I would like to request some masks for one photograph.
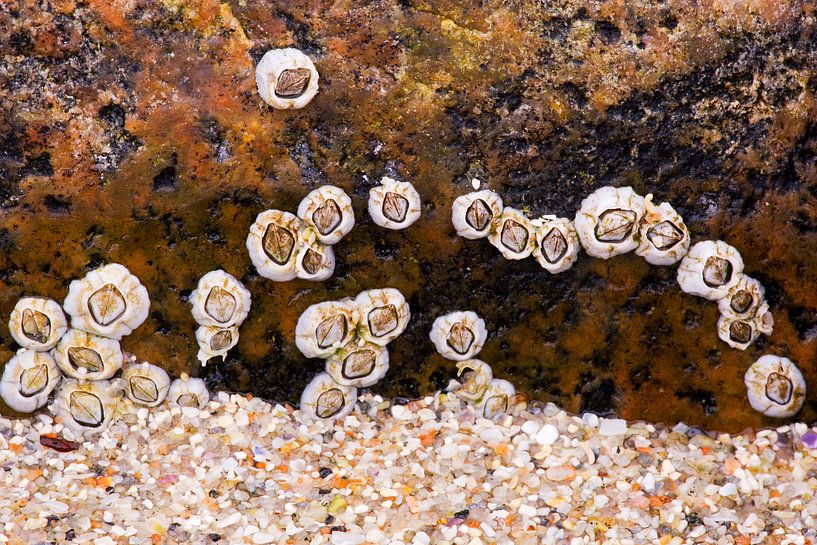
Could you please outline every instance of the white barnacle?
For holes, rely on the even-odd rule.
[[[135,403],[151,407],[159,405],[167,396],[170,384],[170,379],[167,373],[161,368],[146,362],[138,363],[132,355],[124,368],[121,376],[124,381],[124,390],[126,397]]]
[[[296,278],[298,272],[296,266],[296,259],[299,254],[303,231],[307,228],[305,222],[293,214],[275,209],[265,211],[259,214],[250,229],[246,244],[251,261],[260,275],[274,281],[287,281]]]
[[[533,226],[531,222],[522,211],[509,207],[505,207],[488,235],[489,242],[498,249],[504,258],[511,260],[519,260],[530,256],[535,246],[535,238],[533,232]]]
[[[308,358],[327,358],[347,344],[354,338],[358,324],[357,306],[351,298],[346,298],[339,301],[327,301],[311,305],[299,316],[295,331],[297,348]]]
[[[456,311],[436,318],[432,326],[429,336],[438,353],[448,359],[459,361],[468,360],[474,357],[483,347],[487,337],[487,331],[484,320],[472,311]]]
[[[393,288],[383,288],[364,291],[358,294],[355,299],[359,317],[358,330],[359,336],[365,340],[379,345],[384,346],[399,336],[406,328],[410,319],[410,308],[401,292]]]
[[[780,418],[791,417],[800,411],[806,396],[806,383],[800,370],[790,359],[774,355],[764,355],[749,367],[744,376],[744,382],[747,388],[748,400],[753,408],[767,416]]]
[[[748,319],[757,315],[762,305],[766,304],[766,310],[769,310],[765,300],[765,290],[760,282],[753,278],[744,274],[740,279],[728,292],[725,297],[718,300],[718,307],[722,316],[738,319]]]
[[[66,317],[60,305],[55,300],[39,297],[23,297],[16,304],[10,315],[9,326],[10,333],[14,339],[21,347],[33,350],[46,351],[53,348],[68,329]]]
[[[690,234],[681,217],[669,203],[664,202],[657,206],[652,203],[652,195],[648,194],[644,201],[646,212],[640,224],[640,241],[635,253],[643,257],[647,262],[656,265],[672,265],[681,259],[687,254],[690,244]]]
[[[373,385],[385,376],[389,368],[389,354],[386,347],[367,342],[353,342],[348,344],[327,359],[326,372],[337,383],[345,386],[366,387]]]
[[[299,251],[295,262],[297,277],[305,280],[318,281],[322,281],[331,277],[334,272],[335,264],[335,257],[334,252],[331,246],[321,243],[318,239],[315,231],[311,229],[307,229],[302,232],[302,238]]]
[[[225,328],[209,326],[200,326],[195,333],[199,349],[197,356],[203,367],[206,366],[208,360],[215,357],[220,357],[224,359],[229,350],[233,348],[237,343],[239,339],[238,326],[233,326]]]
[[[478,405],[478,414],[483,417],[491,419],[498,415],[507,413],[513,407],[515,392],[515,388],[510,382],[500,379],[492,379]]]
[[[575,216],[574,222],[580,242],[587,254],[594,257],[605,259],[634,250],[638,245],[639,224],[645,213],[644,198],[636,194],[630,186],[618,188],[605,186],[598,189],[585,198]]]
[[[772,334],[774,322],[772,313],[768,309],[768,304],[763,302],[755,315],[751,317],[743,318],[739,318],[724,316],[720,317],[717,324],[719,337],[731,347],[743,350],[747,349],[761,334],[768,335]]]
[[[313,378],[303,391],[300,402],[300,412],[309,418],[330,419],[342,418],[353,410],[357,397],[357,388],[350,386],[345,386],[337,383],[326,373],[320,373]]]
[[[55,361],[64,374],[72,378],[89,381],[103,380],[112,377],[123,366],[123,354],[118,341],[111,338],[104,337],[76,329],[69,329],[60,341],[53,351]]]
[[[318,92],[319,75],[311,59],[299,50],[294,48],[272,49],[266,52],[256,67],[256,81],[259,94],[266,103],[277,109],[300,109],[307,105]]]
[[[145,321],[148,315],[150,304],[148,293],[137,277],[130,273],[127,268],[119,264],[109,264],[89,272],[83,279],[72,281],[63,306],[66,312],[72,317],[71,327],[118,340],[130,333]]]
[[[573,222],[567,218],[561,218],[551,215],[546,215],[532,221],[535,244],[533,251],[533,256],[542,267],[550,273],[555,274],[568,270],[577,261],[580,245],[577,233]]]
[[[500,195],[490,190],[482,190],[462,195],[455,199],[452,208],[452,223],[458,235],[467,239],[478,239],[487,237],[500,216],[504,208]]]
[[[714,241],[709,240],[696,243],[692,246],[687,254],[682,260],[677,271],[677,280],[682,291],[711,300],[717,300],[726,296],[729,292],[740,280],[744,266],[743,260],[739,252],[732,246],[720,240]]]
[[[488,364],[481,360],[475,359],[457,362],[458,375],[459,381],[449,390],[459,397],[471,402],[477,402],[482,398],[493,379],[492,369]]]
[[[61,420],[63,424],[75,434],[80,436],[99,432],[105,429],[113,421],[116,410],[116,406],[121,398],[121,391],[119,387],[106,380],[90,382],[71,379],[65,379],[56,394],[54,401],[51,406],[52,412]]]
[[[201,409],[207,406],[210,399],[210,394],[203,379],[199,378],[192,378],[187,373],[182,373],[180,378],[172,380],[168,390],[167,399],[170,406],[185,407],[195,407]]]
[[[418,220],[421,214],[421,199],[419,194],[411,183],[403,182],[384,176],[379,185],[370,190],[368,201],[368,212],[375,224],[393,230],[399,230],[407,228]]]
[[[10,408],[16,411],[26,413],[32,412],[46,404],[49,396],[59,383],[62,375],[52,356],[46,352],[39,352],[21,348],[5,365],[0,384],[0,396]]]
[[[241,325],[248,315],[251,305],[251,297],[250,293],[239,280],[220,269],[209,272],[201,277],[198,282],[197,287],[189,296],[189,300],[192,304],[192,316],[199,325],[227,328]]]
[[[327,245],[332,245],[338,242],[351,231],[355,224],[355,219],[351,199],[341,188],[331,185],[325,185],[310,192],[299,204],[297,215],[314,229],[320,242]]]

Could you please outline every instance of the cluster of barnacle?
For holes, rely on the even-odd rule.
[[[39,297],[25,297],[19,300],[12,311],[9,323],[10,333],[21,348],[6,364],[0,384],[0,395],[9,407],[20,412],[32,412],[47,404],[50,394],[57,390],[50,410],[76,435],[101,430],[127,410],[126,401],[150,407],[156,406],[169,396],[172,402],[180,404],[203,404],[210,399],[203,381],[184,376],[171,382],[165,370],[145,362],[139,363],[136,357],[122,352],[119,341],[142,324],[148,315],[150,303],[147,291],[137,278],[122,265],[110,264],[91,271],[82,279],[72,281],[62,308],[55,300]],[[65,314],[71,317],[70,329]],[[121,369],[121,378],[114,377]]]
[[[457,361],[458,380],[453,380],[449,386],[448,391],[476,405],[479,414],[486,418],[492,418],[497,415],[506,413],[511,407],[516,388],[507,380],[493,378],[492,368],[485,362],[475,358],[483,347],[487,337],[487,331],[484,320],[472,311],[457,311],[438,317],[433,323],[429,336],[438,353],[446,359]]]
[[[457,197],[452,208],[452,222],[458,234],[469,239],[487,238],[507,259],[522,259],[532,254],[543,268],[554,274],[568,270],[577,259],[580,246],[592,257],[607,259],[633,250],[653,265],[672,265],[680,261],[677,277],[681,289],[685,292],[718,301],[721,317],[718,323],[719,337],[732,347],[744,350],[762,334],[771,334],[773,323],[762,285],[756,280],[743,274],[743,261],[736,249],[722,241],[702,241],[690,247],[690,234],[681,217],[669,203],[653,204],[652,195],[640,196],[630,187],[617,188],[606,186],[597,190],[584,199],[573,220],[548,215],[531,221],[520,211],[503,205],[501,198],[489,189]]]
[[[320,358],[326,360],[325,371],[319,374],[307,385],[302,394],[300,406],[304,415],[325,419],[343,417],[351,411],[357,398],[357,388],[371,386],[383,378],[389,369],[389,356],[387,345],[404,332],[410,319],[410,308],[401,292],[393,287],[363,291],[354,298],[322,302],[310,306],[300,316],[296,326],[296,345],[305,356],[311,358]]]
[[[195,290],[191,293],[189,300],[192,304],[192,316],[199,326],[195,334],[199,349],[197,357],[204,367],[211,357],[224,358],[229,350],[237,344],[239,337],[238,329],[248,315],[251,305],[251,294],[238,279],[222,270],[214,270],[201,277]]]

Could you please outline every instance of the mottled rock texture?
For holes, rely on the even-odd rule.
[[[689,422],[727,431],[772,423],[749,409],[742,381],[744,370],[762,353],[775,352],[798,361],[812,389],[801,418],[817,419],[817,27],[814,3],[782,0],[554,1],[343,1],[19,0],[0,4],[0,316],[7,317],[17,298],[30,293],[64,299],[69,281],[106,262],[121,262],[142,279],[154,300],[149,320],[123,343],[124,348],[177,374],[183,370],[206,377],[212,386],[293,401],[321,363],[304,359],[294,347],[295,319],[308,304],[380,286],[396,286],[408,296],[414,316],[408,331],[392,345],[392,371],[375,391],[409,397],[445,384],[454,367],[436,355],[426,335],[435,316],[456,309],[474,309],[486,319],[490,336],[482,357],[535,398],[554,401],[569,410],[614,411],[623,417]],[[448,216],[453,198],[469,190],[474,176],[529,213],[573,214],[584,195],[604,184],[628,185],[676,205],[697,238],[724,238],[743,252],[747,272],[764,282],[776,320],[774,335],[745,352],[730,349],[716,337],[717,305],[680,293],[673,269],[652,267],[633,254],[602,262],[583,255],[572,270],[553,278],[530,260],[508,263],[486,242],[456,238]],[[271,207],[293,210],[308,191],[328,182],[351,193],[359,225],[338,247],[335,278],[321,284],[299,281],[277,284],[257,276],[243,247],[248,227],[258,212]],[[199,369],[188,295],[204,272],[220,267],[242,279],[253,293],[253,311],[241,330],[241,340],[226,361]],[[281,112],[268,108],[255,93],[254,64],[269,47],[296,46],[312,56],[321,75],[321,92],[305,110]],[[365,213],[365,195],[384,173],[413,181],[425,200],[422,220],[405,232],[377,229]],[[4,328],[0,358],[9,358],[15,345]]]

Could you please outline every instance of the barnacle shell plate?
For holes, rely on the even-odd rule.
[[[744,376],[748,399],[754,409],[770,417],[784,418],[795,415],[802,407],[806,394],[806,383],[800,370],[790,359],[774,355],[764,355],[749,367]]]
[[[268,50],[256,67],[256,81],[259,94],[266,103],[277,109],[300,109],[307,105],[318,92],[319,75],[312,60],[298,49],[292,48]]]
[[[113,421],[116,410],[116,406],[120,399],[121,390],[117,386],[106,380],[92,382],[80,381],[72,379],[65,379],[57,392],[55,399],[51,407],[54,414],[59,417],[63,424],[76,435],[93,434],[104,430]]]
[[[568,270],[577,261],[580,245],[577,233],[573,222],[567,218],[560,218],[550,215],[546,215],[532,221],[535,244],[533,251],[533,256],[542,267],[550,273],[555,274]]]
[[[190,295],[189,299],[193,306],[192,313],[195,320],[199,325],[220,327],[225,328],[241,325],[248,315],[251,305],[251,297],[250,293],[239,280],[222,270],[213,270],[200,278],[197,287]]]
[[[336,383],[327,373],[320,373],[313,378],[303,391],[300,402],[300,410],[303,415],[309,418],[330,419],[337,419],[346,416],[353,410],[357,397],[357,388]]]
[[[300,250],[296,257],[296,269],[297,277],[302,279],[314,281],[322,281],[331,277],[334,271],[335,265],[335,257],[334,252],[331,246],[323,244],[317,239],[316,232],[312,229],[307,229],[302,232],[302,240],[300,246]]]
[[[381,184],[370,190],[368,201],[368,212],[375,224],[393,230],[399,230],[407,228],[418,220],[421,214],[421,199],[419,194],[411,183],[399,181],[386,176],[381,179]]]
[[[355,219],[351,199],[341,188],[330,185],[325,185],[310,192],[300,203],[296,214],[315,230],[318,240],[323,244],[332,245],[338,242],[351,231],[355,224]]]
[[[359,318],[358,333],[360,337],[367,341],[384,346],[399,336],[406,328],[410,319],[410,311],[409,306],[401,292],[393,288],[383,288],[364,291],[358,294],[355,299]]]
[[[127,398],[137,404],[154,407],[160,404],[167,396],[170,384],[170,379],[167,373],[161,368],[146,362],[136,363],[134,357],[132,361],[125,365],[122,375],[124,382],[124,391]]]
[[[260,275],[274,281],[286,281],[294,279],[297,275],[296,260],[302,241],[302,234],[306,227],[305,222],[293,214],[283,211],[272,209],[260,213],[250,228],[246,244],[251,261]]]
[[[766,304],[766,309],[768,309],[765,299],[765,290],[760,282],[750,276],[742,275],[739,280],[729,291],[726,296],[718,300],[718,307],[722,316],[738,319],[746,319],[754,317],[759,311],[762,305]]]
[[[490,383],[478,405],[478,414],[485,418],[493,418],[498,415],[507,413],[512,407],[516,391],[514,386],[510,382],[500,379],[493,379]]]
[[[389,370],[389,354],[386,347],[366,342],[357,343],[353,342],[344,347],[328,359],[326,365],[326,371],[335,382],[344,386],[365,387],[371,386],[383,378]]]
[[[763,302],[754,317],[742,319],[724,316],[720,317],[717,324],[719,337],[731,347],[743,350],[747,349],[761,334],[768,335],[772,334],[774,322],[772,313],[768,309],[768,304]]]
[[[648,263],[655,265],[672,265],[681,259],[687,254],[690,244],[690,234],[681,217],[670,204],[665,202],[657,206],[652,203],[652,196],[650,193],[645,199],[646,212],[640,226],[639,244],[636,250],[636,254],[645,258]]]
[[[357,307],[351,297],[338,301],[327,301],[311,305],[299,316],[295,331],[297,348],[308,358],[326,358],[347,344],[354,338],[358,323]]]
[[[53,352],[54,359],[65,375],[72,378],[90,381],[103,380],[111,377],[123,366],[123,354],[117,340],[96,335],[77,329],[70,329],[62,338]]]
[[[484,320],[472,311],[456,311],[436,318],[432,326],[429,336],[438,353],[448,359],[459,361],[471,359],[480,352],[487,338],[487,331]]]
[[[496,223],[503,210],[504,206],[500,196],[491,190],[482,190],[459,196],[454,202],[452,208],[452,223],[458,235],[467,239],[478,239],[487,237],[491,229]]]
[[[496,225],[488,235],[489,242],[501,253],[504,258],[511,260],[519,260],[530,256],[536,244],[531,221],[526,217],[522,211],[506,206],[496,221]]]
[[[630,186],[618,188],[605,186],[596,190],[585,198],[576,214],[574,222],[580,242],[588,255],[599,258],[605,259],[634,250],[638,245],[637,236],[639,232],[639,223],[645,212],[644,198],[636,194]]]
[[[5,365],[2,377],[0,381],[0,395],[9,407],[15,411],[27,413],[32,412],[46,404],[50,394],[60,382],[62,375],[52,356],[48,353],[24,349],[20,349]]]
[[[181,377],[172,381],[169,387],[167,397],[168,402],[171,406],[204,408],[208,403],[210,399],[210,394],[203,379],[199,378],[192,378],[183,373]]]
[[[239,339],[239,334],[237,326],[224,328],[209,326],[200,326],[196,331],[196,339],[199,346],[199,350],[197,357],[203,366],[206,366],[207,361],[211,358],[218,357],[224,358],[230,349],[236,345]]]
[[[11,313],[9,321],[9,329],[13,338],[21,347],[33,350],[44,351],[52,349],[68,329],[67,321],[61,306],[55,300],[39,297],[24,297],[17,302]]]
[[[709,240],[696,243],[692,246],[687,254],[682,260],[677,271],[677,280],[682,291],[711,300],[717,300],[726,296],[729,292],[740,280],[744,266],[743,260],[739,252],[732,246],[722,241],[713,241]]]

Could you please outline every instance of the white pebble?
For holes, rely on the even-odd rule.
[[[536,435],[535,439],[540,445],[547,446],[554,444],[560,436],[558,429],[554,425],[550,424],[545,424],[541,428]]]
[[[599,433],[603,436],[612,436],[625,434],[628,428],[626,420],[622,419],[612,419],[602,418],[600,421]]]

